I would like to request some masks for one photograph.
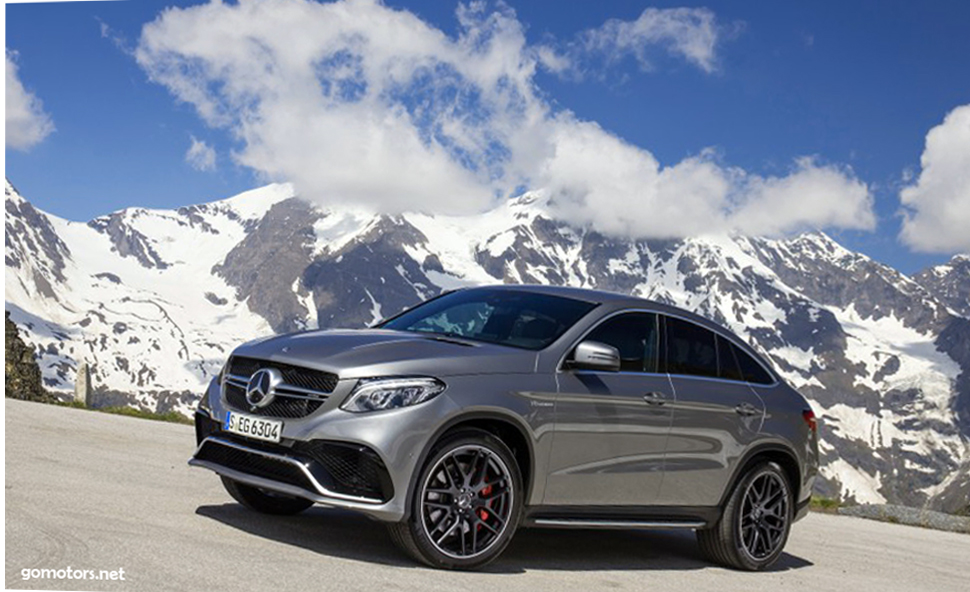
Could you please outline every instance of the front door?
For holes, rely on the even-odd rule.
[[[664,453],[672,418],[670,409],[673,393],[668,375],[658,373],[660,343],[657,314],[643,312],[629,312],[607,318],[583,339],[612,345],[620,352],[621,370],[616,372],[565,369],[558,374],[559,390],[556,405],[556,419],[544,505],[575,506],[645,506],[654,504],[663,478]]]

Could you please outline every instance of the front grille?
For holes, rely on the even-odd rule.
[[[290,463],[255,453],[229,446],[210,439],[195,456],[197,460],[206,461],[247,474],[300,487],[311,491],[315,489],[303,471]]]
[[[228,404],[234,408],[258,415],[282,418],[300,418],[305,417],[318,410],[336,387],[339,378],[335,374],[287,364],[245,357],[233,356],[229,361],[227,372],[235,381],[225,380],[224,385],[224,393]],[[246,400],[245,387],[236,382],[246,381],[260,368],[273,368],[279,371],[283,379],[283,383],[277,390],[275,398],[268,406],[253,409]],[[287,386],[314,392],[311,393],[287,391]]]
[[[324,403],[325,399],[312,399],[290,397],[277,393],[273,401],[265,407],[252,409],[246,399],[245,388],[226,382],[224,386],[224,390],[228,404],[233,407],[257,415],[282,418],[300,418],[305,417],[316,411]]]
[[[269,367],[279,370],[286,384],[323,393],[331,393],[336,387],[338,380],[337,375],[326,372],[272,361],[236,356],[231,356],[227,370],[231,374],[248,378],[259,369]]]
[[[387,469],[378,455],[367,447],[348,443],[315,440],[308,443],[298,443],[294,448],[321,464],[333,480],[333,488],[336,492],[355,496],[380,499],[385,501],[393,497],[393,489]]]

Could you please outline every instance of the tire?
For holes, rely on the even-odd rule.
[[[780,466],[772,462],[765,462],[755,466],[742,478],[733,491],[718,522],[711,528],[697,531],[698,542],[703,555],[711,561],[740,570],[751,571],[762,571],[775,563],[782,553],[788,537],[793,519],[793,493],[786,474]]]
[[[417,561],[436,568],[469,570],[481,568],[497,558],[506,549],[521,519],[524,488],[520,470],[511,451],[501,440],[484,430],[466,429],[445,436],[432,450],[415,483],[407,520],[388,526],[391,538],[401,549]]]
[[[248,509],[265,514],[278,515],[293,515],[301,512],[314,505],[312,501],[297,497],[273,493],[236,481],[227,477],[221,477],[223,485],[232,498]]]

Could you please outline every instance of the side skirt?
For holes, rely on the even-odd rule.
[[[564,506],[535,506],[526,509],[523,526],[528,527],[553,528],[633,529],[701,529],[713,526],[720,516],[720,507],[666,507],[656,506],[612,507],[584,506],[580,507]]]

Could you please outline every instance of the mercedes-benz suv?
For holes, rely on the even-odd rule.
[[[603,292],[554,287],[498,286],[457,290],[438,296],[368,329],[311,331],[257,340],[238,347],[204,395],[195,417],[198,448],[189,463],[218,473],[232,498],[250,509],[269,514],[296,514],[316,504],[355,510],[388,524],[392,539],[413,558],[437,568],[476,568],[499,557],[518,527],[695,529],[702,553],[713,561],[740,569],[759,570],[771,565],[781,554],[793,522],[806,514],[818,462],[816,419],[806,401],[744,342],[722,327],[683,310],[645,300]]]

